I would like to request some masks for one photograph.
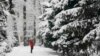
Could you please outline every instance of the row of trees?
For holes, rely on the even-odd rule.
[[[86,56],[87,54],[90,55],[94,53],[95,53],[95,51],[99,50],[98,47],[99,47],[98,42],[99,44],[100,34],[100,23],[99,25],[100,19],[100,1],[98,0],[50,0],[49,2],[45,2],[42,4],[44,8],[44,13],[38,18],[41,20],[40,25],[40,30],[39,28],[38,36],[42,38],[43,40],[44,45],[47,47],[51,47],[51,48],[55,46],[56,46],[57,50],[60,49],[64,52],[63,53],[64,56],[67,52],[67,56],[68,55],[70,56],[70,52],[72,56],[72,54],[77,56],[81,54],[81,53],[85,55]]]

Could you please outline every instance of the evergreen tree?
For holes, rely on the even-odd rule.
[[[8,31],[7,26],[7,16],[11,15],[9,16],[11,16],[12,13],[13,15],[11,8],[12,10],[12,5],[11,1],[13,0],[0,0],[0,56],[5,56],[5,52],[6,53],[11,51],[11,46],[14,44],[15,39],[13,36],[11,40],[10,40],[8,35],[7,37],[7,29]],[[12,45],[10,45],[11,43]],[[10,43],[10,41],[11,41],[11,42]],[[12,43],[13,43],[13,44],[12,44]]]
[[[43,38],[44,42],[45,45],[49,47],[51,47],[55,45],[55,44],[60,45],[60,48],[64,48],[64,46],[67,51],[66,52],[72,53],[71,56],[72,54],[76,55],[78,55],[73,52],[73,51],[78,52],[80,55],[81,51],[87,54],[90,54],[90,47],[92,51],[93,49],[94,43],[98,43],[97,39],[98,41],[100,38],[100,34],[99,36],[100,32],[99,33],[100,29],[100,24],[99,26],[100,18],[100,8],[99,4],[100,6],[100,1],[98,0],[51,0],[48,2],[43,3],[44,11],[43,16],[42,14],[39,18],[41,21],[40,25],[41,24],[39,32],[39,35]],[[96,51],[97,51],[98,45],[94,46],[96,47]],[[63,50],[63,53],[65,53],[65,50]],[[71,50],[72,52],[69,51]]]

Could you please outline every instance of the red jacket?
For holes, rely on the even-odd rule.
[[[31,40],[33,39],[29,40],[29,44],[31,48],[33,48],[35,44],[35,40]]]

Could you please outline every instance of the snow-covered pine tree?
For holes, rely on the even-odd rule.
[[[96,41],[100,39],[100,27],[99,29],[100,25],[99,26],[100,18],[100,1],[98,0],[51,0],[48,2],[43,3],[44,10],[44,14],[39,17],[39,18],[41,21],[40,25],[40,29],[38,35],[41,36],[44,41],[44,44],[49,47],[51,47],[55,45],[55,44],[59,45],[63,47],[66,47],[67,52],[70,52],[67,50],[69,47],[69,50],[74,50],[76,52],[81,53],[81,51],[85,52],[90,53],[90,49],[89,51],[87,50],[91,48],[91,50],[92,50],[94,43],[99,43]],[[98,46],[99,45],[95,46],[97,48]],[[72,53],[74,54],[73,51]],[[64,53],[64,50],[63,51]]]
[[[8,45],[12,43],[8,41],[15,41],[13,37],[12,36],[12,40],[9,40],[9,37],[7,35],[7,26],[8,28],[7,23],[7,16],[9,16],[10,15],[11,17],[11,7],[12,9],[11,5],[12,7],[11,0],[0,0],[0,56],[5,56],[5,52],[6,53],[11,51],[11,47],[10,49],[11,45]]]

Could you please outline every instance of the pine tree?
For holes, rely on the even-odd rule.
[[[12,11],[12,3],[11,2],[12,0],[0,0],[0,56],[5,56],[5,53],[10,52],[11,51],[11,45],[10,44],[12,44],[13,46],[15,39],[14,37],[10,37],[10,38],[13,38],[10,41],[9,36],[7,36],[7,31],[8,30],[7,27],[9,27],[7,26],[7,20],[9,15],[14,14],[12,12],[14,12]],[[11,41],[11,42],[10,42]],[[13,43],[13,44],[12,43]]]
[[[45,11],[43,15],[38,18],[42,21],[40,22],[44,22],[45,23],[41,24],[43,26],[40,26],[39,34],[44,40],[45,45],[49,47],[51,47],[55,45],[56,44],[61,45],[62,47],[66,46],[65,49],[69,52],[67,49],[70,48],[69,50],[73,50],[77,49],[76,53],[77,52],[80,53],[81,51],[89,53],[90,51],[86,50],[89,49],[88,47],[92,48],[92,46],[95,40],[97,44],[98,42],[96,41],[100,39],[100,34],[99,36],[100,32],[99,32],[100,30],[99,25],[100,19],[100,15],[99,17],[100,13],[99,14],[100,10],[99,4],[100,6],[100,1],[98,0],[51,0],[48,2],[43,3],[44,11]],[[99,45],[95,46],[98,47],[98,46]],[[64,50],[63,51],[64,53]]]

